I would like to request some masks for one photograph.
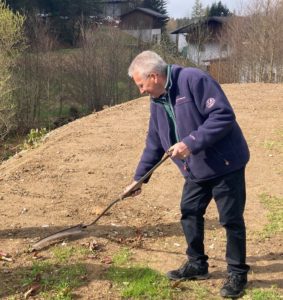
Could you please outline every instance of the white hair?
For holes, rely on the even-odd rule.
[[[128,72],[128,74],[131,78],[135,72],[138,72],[144,78],[148,76],[151,72],[155,72],[159,74],[164,75],[166,74],[167,67],[167,63],[156,53],[152,51],[147,50],[142,52],[135,57],[129,67]]]

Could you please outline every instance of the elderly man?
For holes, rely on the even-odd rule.
[[[186,253],[188,258],[185,264],[178,269],[167,273],[168,279],[175,280],[205,279],[209,277],[208,270],[208,257],[205,253],[204,244],[204,216],[206,209],[212,198],[216,201],[220,223],[225,228],[227,237],[226,256],[228,276],[219,294],[224,297],[238,297],[242,295],[247,282],[247,275],[249,267],[246,263],[246,240],[245,225],[243,216],[246,198],[245,187],[245,167],[249,159],[249,150],[232,108],[219,84],[205,72],[195,68],[186,68],[176,65],[168,65],[157,53],[150,51],[144,51],[134,58],[128,71],[142,94],[150,94],[150,122],[144,150],[136,170],[133,182],[125,190],[131,187],[151,168],[161,159],[165,151],[170,151],[172,159],[179,168],[185,180],[181,201],[181,222],[188,246]],[[141,191],[141,186],[133,192],[133,196],[138,195]]]

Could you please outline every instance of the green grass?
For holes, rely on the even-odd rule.
[[[52,251],[53,257],[57,262],[64,263],[70,261],[74,258],[77,260],[83,258],[88,255],[94,252],[92,251],[86,247],[78,246],[74,247],[72,246],[64,247],[58,246],[53,248]]]
[[[192,290],[194,295],[195,295],[195,299],[202,300],[211,299],[210,294],[207,288],[202,286],[199,282],[195,281],[190,281],[189,283],[188,281],[189,287]]]
[[[172,290],[169,285],[167,278],[156,271],[149,268],[148,267],[132,265],[130,262],[131,254],[128,249],[123,249],[113,257],[113,265],[109,269],[106,276],[109,280],[113,281],[121,292],[121,296],[126,298],[141,299],[172,299]]]
[[[72,299],[72,290],[80,286],[84,283],[83,279],[86,273],[86,269],[84,265],[80,264],[55,264],[48,262],[34,262],[30,270],[26,270],[23,274],[21,274],[23,278],[22,285],[27,286],[33,282],[36,278],[40,277],[39,281],[40,285],[40,291],[39,295],[44,299],[67,299],[65,300]]]
[[[264,193],[260,195],[260,200],[261,202],[268,211],[268,223],[264,228],[262,233],[264,237],[269,237],[274,234],[278,233],[283,232],[283,208],[282,204],[283,202],[283,198],[281,198],[269,195],[265,193]]]
[[[66,300],[73,299],[72,295],[72,291],[76,288],[84,284],[85,284],[86,268],[85,264],[72,262],[72,260],[78,260],[80,256],[86,254],[79,249],[81,248],[67,247],[63,247],[57,246],[52,251],[53,257],[44,261],[32,261],[32,266],[20,272],[21,282],[21,286],[25,286],[27,287],[37,279],[37,281],[40,285],[40,290],[37,295],[42,299]]]
[[[114,265],[119,266],[124,265],[128,263],[130,259],[132,254],[130,252],[128,248],[124,248],[119,251],[119,252],[114,255],[112,260],[113,260]]]
[[[111,266],[108,272],[107,278],[111,280],[118,285],[121,290],[122,297],[132,298],[136,298],[163,299],[171,299],[171,294],[169,284],[167,279],[163,276],[157,272],[149,268],[145,267],[131,266],[133,267],[124,268],[115,266]]]
[[[280,295],[279,291],[277,291],[274,287],[270,289],[254,289],[248,292],[248,294],[243,297],[243,300],[281,300],[283,299],[282,295]]]
[[[55,247],[53,251],[52,251],[54,256],[56,260],[62,263],[66,262],[67,261],[74,255],[76,251],[74,247]]]

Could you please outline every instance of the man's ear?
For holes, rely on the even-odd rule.
[[[159,75],[156,73],[151,73],[150,76],[154,81],[156,83],[157,83],[158,77]]]

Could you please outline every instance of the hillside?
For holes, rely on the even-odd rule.
[[[0,282],[5,283],[0,290],[0,295],[4,299],[14,295],[12,287],[17,286],[18,296],[21,291],[21,286],[19,282],[10,283],[14,272],[27,268],[30,263],[30,254],[25,252],[31,244],[39,238],[66,227],[82,222],[90,223],[102,209],[121,194],[125,186],[130,183],[144,145],[149,113],[149,104],[148,97],[143,97],[118,106],[113,107],[77,120],[49,133],[42,144],[38,148],[19,153],[0,165],[0,250],[10,253],[15,261],[0,264]],[[260,239],[258,233],[263,231],[268,221],[268,211],[260,200],[260,195],[283,198],[282,179],[283,85],[267,84],[233,84],[222,86],[235,110],[239,122],[250,146],[251,160],[247,168],[247,200],[246,217],[248,241],[248,262],[251,267],[249,288],[268,288],[275,284],[283,292],[282,270],[283,260],[283,236],[277,233],[268,238]],[[185,258],[185,243],[179,222],[179,201],[183,180],[176,167],[169,160],[158,168],[140,196],[120,202],[90,230],[84,239],[68,242],[73,245],[86,243],[94,239],[104,245],[103,257],[109,257],[124,246],[131,247],[136,262],[143,263],[162,273],[179,266]],[[210,260],[211,279],[206,283],[200,283],[208,287],[211,294],[216,297],[225,273],[225,233],[218,224],[218,218],[213,201],[207,211],[206,234],[206,247]],[[103,300],[113,293],[113,286],[101,275],[106,269],[101,256],[98,260],[86,259],[88,278],[85,284],[77,290],[83,299],[97,299],[91,292],[98,289]],[[48,256],[50,248],[42,252]]]

